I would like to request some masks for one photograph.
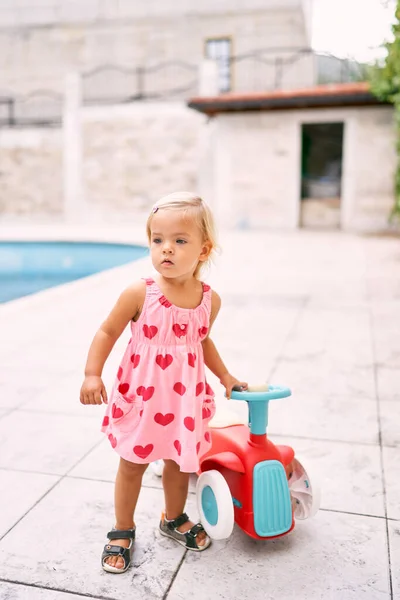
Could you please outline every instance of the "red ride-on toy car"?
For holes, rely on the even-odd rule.
[[[200,519],[209,536],[214,539],[225,539],[231,534],[235,522],[248,535],[257,539],[266,539],[278,537],[290,532],[295,524],[295,519],[306,519],[314,516],[319,507],[319,493],[315,483],[311,482],[309,474],[289,446],[275,445],[267,438],[268,408],[269,401],[290,396],[291,392],[288,388],[266,385],[244,391],[232,391],[231,400],[246,400],[249,406],[249,426],[243,424],[211,425],[212,447],[200,460],[200,473],[196,490]]]

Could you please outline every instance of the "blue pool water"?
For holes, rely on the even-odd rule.
[[[133,261],[146,255],[148,251],[146,247],[123,244],[91,243],[83,242],[0,242],[0,302],[5,302],[34,293],[40,290],[55,286]]]

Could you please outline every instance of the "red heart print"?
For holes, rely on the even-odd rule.
[[[201,394],[204,388],[204,384],[203,382],[199,382],[196,386],[196,396],[197,396]]]
[[[182,396],[183,396],[186,391],[186,387],[180,382],[178,382],[174,384],[173,389],[175,392]]]
[[[105,416],[102,423],[102,427],[107,427],[109,424],[109,417],[107,416]]]
[[[143,401],[147,401],[153,396],[155,388],[152,385],[147,388],[143,386],[139,386],[137,389],[137,394],[143,397]]]
[[[145,446],[138,445],[133,448],[134,453],[140,458],[144,459],[148,457],[151,452],[152,452],[154,447],[153,444],[148,444]]]
[[[145,279],[145,281],[147,286],[151,286],[154,282],[155,281],[151,278],[149,278]]]
[[[124,414],[124,412],[118,407],[117,407],[115,403],[112,406],[112,418],[115,419],[121,418]]]
[[[139,417],[142,417],[143,411],[143,409],[142,409],[139,414]]]
[[[211,415],[212,414],[210,408],[206,407],[208,406],[203,406],[202,409],[202,418],[205,419],[209,418]]]
[[[213,396],[214,396],[214,393],[211,387],[207,382],[206,385],[206,395]]]
[[[208,328],[204,326],[200,328],[199,328],[198,332],[199,332],[200,337],[204,337],[207,333],[208,332]]]
[[[143,326],[143,330],[145,337],[151,339],[157,334],[158,330],[159,329],[155,326],[149,326],[146,324],[144,325]]]
[[[181,455],[181,442],[180,444],[179,440],[175,440],[174,442],[174,446],[179,456]]]
[[[140,355],[136,354],[134,354],[131,356],[131,360],[133,367],[134,368],[135,368],[139,365],[140,359]]]
[[[110,442],[112,447],[115,448],[117,444],[117,439],[111,434],[109,434],[108,438]]]
[[[165,296],[161,296],[159,299],[160,304],[167,308],[170,308],[172,306],[171,302],[168,301]]]
[[[188,353],[188,362],[189,366],[194,367],[195,367],[196,354],[192,353]]]
[[[168,354],[164,356],[160,354],[156,356],[156,361],[157,365],[161,367],[164,370],[170,366],[173,361],[173,359],[172,355]]]
[[[201,444],[199,441],[196,445],[196,452],[198,455],[200,448]]]
[[[207,292],[211,289],[209,285],[205,284],[203,284],[203,292]]]
[[[117,376],[118,380],[122,380],[121,379],[123,373],[123,370],[121,366],[120,366],[118,370]]]
[[[185,336],[187,332],[187,329],[188,325],[186,324],[174,324],[172,328],[175,335],[180,338],[181,337]]]
[[[130,387],[128,383],[123,383],[118,386],[118,390],[122,395],[126,394],[129,390]]]
[[[204,437],[207,442],[210,442],[211,441],[211,437],[210,432],[207,431],[207,433],[206,431]]]
[[[184,422],[185,427],[190,431],[194,431],[195,425],[195,419],[191,417],[185,417]]]
[[[165,414],[165,415],[161,413],[156,413],[154,417],[155,422],[163,426],[166,426],[174,420],[174,414],[170,413]]]

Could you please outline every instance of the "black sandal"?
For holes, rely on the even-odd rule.
[[[107,535],[108,539],[111,541],[117,539],[129,539],[131,540],[128,548],[118,545],[106,544],[104,547],[101,559],[102,568],[107,572],[114,573],[123,573],[130,567],[135,536],[135,529],[123,530],[117,530],[113,528]],[[121,556],[124,561],[124,568],[117,568],[105,563],[105,559],[112,556]]]
[[[189,517],[185,512],[173,520],[167,520],[164,514],[162,515],[159,527],[161,534],[176,541],[187,549],[192,551],[201,552],[210,546],[212,540],[207,536],[205,537],[203,545],[199,545],[196,539],[198,534],[205,531],[203,527],[200,523],[195,524],[191,529],[185,532],[180,532],[177,528],[189,521]]]

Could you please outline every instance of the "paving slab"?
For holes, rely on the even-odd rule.
[[[90,418],[97,419],[100,427],[101,419],[101,408],[97,406],[86,407],[79,402],[80,387],[83,379],[72,376],[60,377],[53,381],[49,380],[46,386],[41,389],[33,389],[29,392],[25,394],[25,400],[22,407],[25,411],[52,414],[76,415],[85,419]]]
[[[319,336],[299,335],[298,330],[291,334],[290,339],[284,347],[279,357],[284,361],[290,361],[311,367],[311,363],[315,361],[324,368],[328,367],[332,370],[336,370],[336,367],[343,368],[349,367],[360,368],[372,368],[374,361],[373,349],[371,344],[367,344],[352,340],[346,340],[345,345],[342,341],[329,339]],[[371,397],[371,391],[369,388],[367,397]],[[369,375],[371,383],[373,381],[371,375]]]
[[[80,458],[102,440],[101,434],[93,424],[93,419],[75,416],[15,410],[0,420],[0,434],[1,444],[0,467],[11,467],[15,469],[44,473],[62,475],[75,465]]]
[[[400,447],[400,402],[386,401],[379,401],[380,410],[382,441],[383,445],[390,446]]]
[[[311,600],[331,599],[358,600],[363,597],[369,600],[385,600],[390,597],[387,569],[387,546],[384,520],[344,514],[320,512],[312,521],[299,524],[291,534],[278,540],[268,542],[252,540],[237,529],[228,542],[220,542],[213,545],[207,553],[200,557],[188,554],[173,584],[167,600],[186,600],[190,588],[190,597],[195,600],[204,598],[204,582],[207,581],[207,589],[212,591],[212,600],[224,600],[230,598],[250,598],[254,600],[292,600],[296,598]]]
[[[294,449],[297,457],[309,472],[311,480],[318,482],[321,490],[321,507],[325,510],[341,511],[363,515],[371,515],[379,517],[385,517],[383,484],[380,448],[374,445],[359,444],[300,438],[293,438],[286,436],[275,437],[271,435],[270,439],[277,444],[289,445]]]
[[[0,408],[0,419],[1,419],[7,415],[13,410],[12,407],[7,407],[9,408],[2,407],[4,408]]]
[[[392,522],[388,521],[389,536],[390,544],[391,572],[393,583],[393,599],[398,600],[400,597],[400,521]]]
[[[374,350],[376,362],[378,366],[388,369],[400,369],[400,334],[393,330],[392,333],[383,335],[375,334],[374,339]]]
[[[332,392],[326,396],[310,387],[309,392],[297,391],[295,382],[290,386],[293,392],[291,397],[270,404],[269,429],[270,434],[285,434],[310,438],[369,444],[379,444],[379,425],[377,419],[377,407],[376,402],[351,395],[336,395]],[[293,380],[278,368],[270,382],[283,384]]]
[[[3,600],[77,600],[84,596],[62,592],[58,592],[54,590],[45,589],[28,585],[18,584],[12,584],[0,581],[0,598]]]
[[[400,402],[400,387],[399,383],[400,377],[400,358],[399,361],[399,366],[385,367],[377,366],[377,383],[379,398],[384,401],[395,401]]]
[[[398,520],[400,525],[400,447],[391,448],[383,447],[383,461],[385,481],[387,508],[387,514],[389,518]]]
[[[275,380],[279,377],[282,382],[290,382],[290,388],[299,392],[326,396],[334,394],[342,396],[346,395],[363,400],[371,399],[375,402],[375,384],[372,367],[357,367],[350,364],[334,364],[332,360],[315,358],[312,360],[296,361],[281,359],[278,364],[274,373]]]
[[[162,598],[185,552],[182,547],[158,534],[157,527],[163,504],[163,495],[161,490],[142,487],[137,512],[137,538],[132,568],[126,575],[115,577],[102,571],[100,563],[101,552],[106,540],[106,533],[113,525],[113,485],[109,483],[72,479],[64,479],[36,506],[20,521],[0,543],[1,579],[36,585],[74,593],[96,595],[108,598],[156,599]],[[24,540],[30,543],[20,543]]]
[[[56,476],[48,475],[23,471],[19,471],[0,469],[0,498],[6,498],[7,502],[1,502],[0,521],[0,538],[35,504],[39,501],[44,494],[60,479]]]

